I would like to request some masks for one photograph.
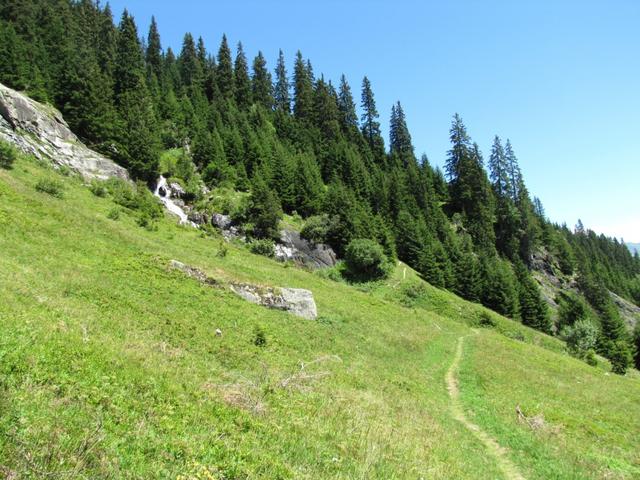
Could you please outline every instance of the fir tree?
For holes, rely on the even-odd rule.
[[[361,127],[363,135],[367,141],[372,152],[378,155],[384,154],[384,146],[380,131],[380,125],[378,121],[379,114],[378,113],[373,93],[369,79],[365,75],[362,85],[361,105],[363,112],[361,119]]]
[[[276,109],[286,114],[290,113],[291,105],[289,90],[289,84],[283,52],[280,49],[276,70],[276,82],[274,95],[276,107]]]
[[[358,121],[355,104],[350,87],[344,74],[341,77],[338,98],[338,106],[341,117],[341,123],[345,131],[352,131],[357,129]]]
[[[258,104],[262,106],[267,110],[271,110],[274,106],[273,89],[271,75],[267,69],[265,59],[261,51],[258,53],[253,62],[252,90],[253,100]]]
[[[162,50],[160,36],[155,18],[153,15],[147,38],[146,63],[150,70],[158,80],[162,75],[162,64],[163,60],[162,55]]]
[[[309,70],[303,59],[301,52],[297,51],[294,69],[294,114],[297,119],[303,121],[310,121],[312,117],[313,99],[313,85]]]
[[[249,76],[247,60],[241,42],[239,42],[237,48],[237,52],[234,69],[235,93],[236,103],[241,110],[245,110],[252,104],[251,91],[251,81]]]
[[[230,99],[234,98],[234,85],[233,68],[230,49],[227,40],[226,35],[223,35],[217,58],[218,60],[215,76],[218,90],[224,99]]]

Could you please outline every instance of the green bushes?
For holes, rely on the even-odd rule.
[[[157,198],[154,196],[143,182],[139,182],[134,186],[124,180],[112,178],[101,184],[110,195],[115,203],[120,206],[133,211],[137,213],[136,221],[140,226],[149,230],[155,230],[156,226],[156,220],[162,217],[163,213],[163,209]],[[101,187],[92,185],[91,190],[101,191]]]
[[[356,239],[351,241],[347,247],[345,254],[345,263],[347,267],[347,273],[352,279],[364,281],[368,280],[381,279],[387,277],[390,272],[391,264],[384,252],[383,248],[379,244],[372,240],[366,239]]]
[[[42,178],[35,184],[35,189],[40,192],[45,193],[54,197],[59,198],[63,198],[63,194],[64,188],[63,184],[57,180],[52,178]]]
[[[328,215],[325,214],[309,217],[300,233],[301,237],[315,243],[326,243],[330,231],[335,220],[332,220]]]
[[[249,243],[249,248],[252,253],[265,256],[271,258],[275,257],[275,248],[273,240],[263,239],[258,240],[254,240]]]
[[[17,152],[15,148],[11,145],[3,141],[0,141],[0,168],[6,169],[10,169],[17,158]]]
[[[560,337],[566,342],[568,350],[570,354],[591,364],[595,361],[595,356],[594,349],[595,349],[599,333],[598,327],[588,320],[578,320],[573,325],[565,326],[560,333]]]

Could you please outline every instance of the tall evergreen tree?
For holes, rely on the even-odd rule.
[[[274,94],[276,109],[287,114],[291,112],[291,103],[289,91],[289,80],[287,74],[283,51],[280,49],[276,70],[276,82]]]
[[[372,152],[379,155],[384,153],[384,145],[380,131],[380,125],[378,121],[379,115],[376,106],[374,96],[369,79],[365,75],[362,85],[361,105],[363,112],[361,119],[361,127],[363,135],[367,141]]]
[[[301,52],[297,51],[294,69],[294,114],[297,119],[304,121],[310,121],[312,117],[313,101],[313,84],[309,69],[302,56]]]
[[[261,51],[259,51],[253,62],[252,91],[253,99],[254,101],[268,110],[272,109],[274,104],[272,78],[266,66],[266,61]]]
[[[344,74],[341,75],[338,99],[338,105],[341,116],[342,127],[347,131],[351,131],[357,129],[358,121],[356,110],[356,106],[352,94],[351,89]]]
[[[157,79],[161,79],[162,75],[162,64],[163,60],[162,55],[162,50],[160,36],[155,18],[153,15],[147,38],[146,61],[147,66]]]
[[[239,42],[237,48],[237,52],[234,69],[235,93],[236,103],[241,110],[246,110],[252,104],[251,91],[251,81],[249,76],[247,60],[241,42]]]
[[[225,100],[234,98],[234,85],[233,68],[230,49],[227,40],[226,35],[223,35],[217,58],[218,60],[215,76],[218,90]]]

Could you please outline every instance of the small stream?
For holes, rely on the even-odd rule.
[[[188,217],[185,211],[171,199],[172,190],[168,185],[165,176],[160,176],[157,183],[154,193],[155,196],[159,198],[169,212],[179,217],[180,221],[180,224],[186,224],[195,227],[196,225],[192,222],[188,220]]]

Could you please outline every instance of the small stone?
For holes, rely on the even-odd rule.
[[[222,332],[221,329],[217,328],[215,331],[215,335],[218,337],[221,337],[222,336]]]

